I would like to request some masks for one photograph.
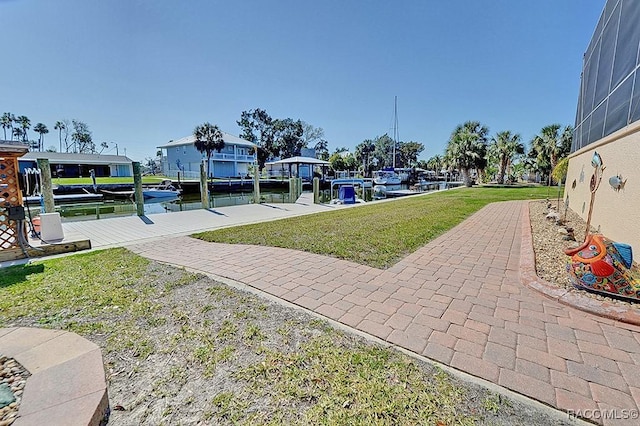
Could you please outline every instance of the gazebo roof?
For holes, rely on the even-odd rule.
[[[0,153],[10,153],[23,155],[29,151],[29,145],[21,142],[0,140]]]
[[[311,157],[295,156],[297,157],[293,157],[276,161],[265,163],[269,165],[300,164],[304,164],[325,165],[329,165],[330,162]]]

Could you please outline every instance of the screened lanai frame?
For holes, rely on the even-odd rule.
[[[640,119],[640,24],[640,1],[632,0],[608,0],[605,6],[583,59],[583,65],[573,141],[571,152],[576,151]]]

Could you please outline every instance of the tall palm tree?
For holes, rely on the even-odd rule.
[[[491,152],[498,160],[498,176],[497,180],[499,184],[503,184],[505,174],[515,155],[524,153],[524,146],[521,142],[521,138],[519,134],[513,134],[509,131],[504,131],[496,134],[496,136],[492,138],[489,148]]]
[[[14,135],[13,134],[13,123],[15,118],[12,113],[6,112],[5,112],[0,119],[0,125],[2,126],[4,133],[4,140],[7,140],[7,136],[6,134],[7,129],[11,129],[10,132],[10,136]]]
[[[39,151],[43,151],[44,139],[44,134],[50,133],[47,127],[47,126],[42,123],[38,123],[34,126],[33,130],[38,133],[39,133],[39,139],[38,143]]]
[[[454,164],[461,172],[465,186],[471,187],[472,185],[470,174],[471,169],[476,169],[480,174],[486,165],[487,141],[488,128],[482,125],[477,121],[468,121],[463,124],[456,127],[449,140],[446,150],[446,156],[450,163]]]
[[[571,146],[572,130],[572,126],[567,126],[561,131],[561,124],[553,124],[543,127],[539,134],[535,136],[531,142],[531,146],[535,153],[539,168],[543,170],[548,176],[548,184],[551,185],[552,181],[551,171],[555,168],[559,160],[568,155]]]
[[[195,148],[201,153],[206,153],[207,159],[207,176],[210,176],[210,159],[214,150],[219,152],[224,148],[225,144],[222,133],[217,125],[213,125],[207,122],[198,126],[194,130],[193,134],[195,138]]]
[[[66,130],[66,124],[62,121],[56,121],[55,126],[54,124],[54,129],[59,131],[59,152],[63,152],[62,149],[62,134],[63,130]]]
[[[19,116],[15,118],[15,122],[19,124],[23,132],[22,133],[22,137],[25,142],[28,140],[28,130],[31,126],[31,122],[29,118],[23,115],[24,116]]]

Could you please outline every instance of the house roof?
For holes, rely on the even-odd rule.
[[[329,165],[330,162],[318,159],[311,157],[306,157],[298,156],[276,161],[265,163],[269,165],[290,164],[306,164],[325,165]]]
[[[226,144],[241,146],[250,147],[255,147],[256,145],[248,141],[222,131],[223,139]],[[157,147],[160,148],[168,148],[181,146],[186,145],[193,145],[195,142],[195,138],[193,135],[189,135],[180,139],[171,141],[163,145]]]
[[[112,155],[91,154],[44,152],[32,151],[19,158],[19,160],[34,161],[38,159],[48,159],[51,163],[62,164],[131,164],[132,160],[126,156]]]

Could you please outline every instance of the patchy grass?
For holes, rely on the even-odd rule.
[[[212,242],[252,244],[288,248],[332,256],[379,268],[386,268],[461,222],[466,218],[487,204],[498,201],[545,198],[549,190],[545,187],[529,187],[499,188],[478,187],[439,192],[425,196],[405,198],[385,203],[374,203],[354,208],[217,230],[195,234],[196,238]]]
[[[508,399],[503,397],[499,394],[489,393],[485,398],[483,402],[483,407],[485,410],[494,414],[497,414],[502,408],[507,407],[507,408],[511,407],[511,403]]]
[[[460,409],[465,400],[465,388],[452,384],[450,376],[437,368],[427,375],[408,357],[381,347],[361,343],[347,344],[342,337],[334,332],[327,332],[321,336],[312,339],[302,345],[299,351],[285,354],[278,350],[267,351],[264,362],[248,366],[235,375],[248,383],[250,392],[270,399],[271,406],[278,408],[262,418],[252,418],[252,423],[265,423],[278,419],[277,424],[347,424],[352,425],[443,424],[474,425],[474,418]],[[307,407],[302,418],[297,413],[302,407]]]

